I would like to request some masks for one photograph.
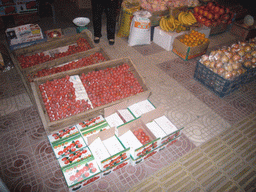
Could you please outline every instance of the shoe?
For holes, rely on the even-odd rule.
[[[94,37],[94,43],[98,44],[100,41],[100,37]]]
[[[115,41],[114,39],[109,39],[109,45],[114,45]]]

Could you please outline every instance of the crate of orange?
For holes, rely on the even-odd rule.
[[[193,30],[186,34],[179,36],[174,39],[173,48],[173,52],[183,59],[187,61],[188,60],[202,55],[205,54],[209,45],[209,39],[205,37],[205,34],[194,30]]]

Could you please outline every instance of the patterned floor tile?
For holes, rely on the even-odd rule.
[[[145,45],[133,46],[134,49],[144,56],[146,56],[158,53],[162,51],[163,51],[165,50],[156,44],[152,42],[150,45]]]

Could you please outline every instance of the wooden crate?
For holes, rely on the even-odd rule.
[[[44,65],[39,65],[34,67],[29,70],[25,71],[22,72],[22,75],[24,83],[27,88],[27,91],[30,96],[33,103],[34,104],[36,104],[34,99],[33,97],[32,90],[30,84],[30,82],[35,81],[33,80],[37,77],[33,77],[37,72],[43,69],[47,69],[68,63],[82,58],[87,57],[97,52],[102,53],[102,54],[106,59],[107,61],[111,59],[109,57],[102,48],[98,47],[86,51],[77,53],[76,54],[61,58],[58,59],[51,62],[48,62]]]
[[[30,55],[47,51],[54,49],[71,45],[75,43],[79,38],[83,38],[87,40],[87,41],[91,47],[92,48],[94,48],[94,45],[91,38],[86,34],[88,33],[80,33],[71,36],[67,36],[62,38],[56,39],[49,41],[41,43],[36,44],[31,46],[15,50],[11,53],[12,59],[16,68],[23,72],[29,71],[34,68],[36,68],[39,66],[37,65],[26,68],[22,68],[18,60],[18,56],[23,55]],[[50,62],[52,62],[52,61],[48,61],[40,64],[38,65],[46,65]],[[52,60],[55,61],[58,59],[54,59],[56,60]]]
[[[82,121],[87,119],[92,118],[98,115],[104,115],[104,108],[112,106],[121,102],[127,101],[131,101],[138,102],[142,98],[148,98],[150,94],[150,90],[149,89],[140,75],[132,61],[128,58],[123,58],[121,59],[111,60],[102,63],[76,69],[51,75],[44,77],[34,79],[34,82],[31,83],[31,85],[37,108],[45,129],[47,132],[52,133],[62,129],[68,126],[72,126]],[[134,75],[142,87],[144,91],[135,95],[109,103],[105,105],[91,109],[85,112],[80,113],[76,115],[68,117],[67,118],[51,122],[48,115],[43,102],[41,94],[39,89],[39,85],[48,81],[65,77],[67,75],[71,76],[74,75],[80,75],[83,73],[87,74],[88,72],[106,69],[106,68],[119,66],[119,65],[126,63],[130,66],[130,70]]]
[[[20,55],[29,55],[45,51],[56,48],[65,46],[70,45],[76,42],[76,40],[82,37],[86,39],[92,48],[92,49],[88,50],[89,53],[94,51],[94,47],[95,47],[90,37],[85,33],[82,33],[71,36],[69,36],[58,39],[51,40],[46,42],[40,43],[27,47],[15,50],[9,54],[13,62],[15,67],[20,75],[24,85],[31,100],[34,105],[35,101],[33,96],[31,87],[30,86],[26,76],[30,73],[34,71],[37,71],[46,67],[50,67],[55,65],[55,66],[64,62],[73,61],[70,59],[77,58],[81,55],[81,56],[87,52],[88,51],[86,51],[63,57],[50,61],[31,67],[23,69],[21,67],[17,58]]]

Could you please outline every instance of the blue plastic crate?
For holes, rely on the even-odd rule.
[[[225,79],[219,75],[215,73],[204,65],[202,64],[198,61],[197,64],[194,75],[194,78],[198,81],[204,85],[210,90],[212,91],[220,97],[223,97],[231,93],[239,88],[241,84],[241,77],[238,77],[233,80],[229,80]]]

